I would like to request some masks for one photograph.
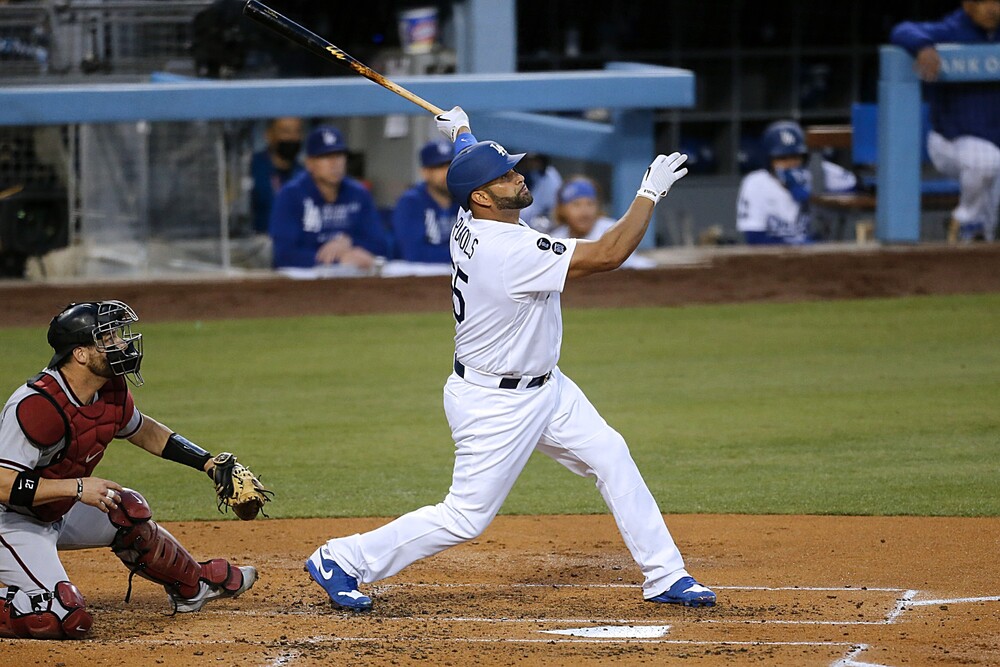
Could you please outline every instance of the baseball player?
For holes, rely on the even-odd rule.
[[[930,105],[932,130],[927,135],[928,154],[937,171],[960,182],[959,204],[952,211],[948,232],[949,241],[994,240],[1000,200],[1000,86],[986,82],[936,84],[941,67],[941,58],[936,43],[1000,44],[1000,0],[963,0],[959,7],[938,21],[924,22],[904,21],[891,30],[890,41],[908,51],[916,59],[914,64],[919,77],[928,84],[923,89]]]
[[[738,194],[736,223],[747,244],[776,244],[799,245],[809,243],[813,240],[810,228],[812,218],[809,201],[814,186],[812,173],[806,168],[808,153],[802,128],[795,122],[786,120],[773,123],[766,128],[760,139],[767,167],[750,172],[742,180]],[[824,159],[820,166],[825,191],[842,192],[853,190],[857,179],[852,172]]]
[[[347,175],[347,143],[339,129],[332,126],[319,126],[307,134],[305,170],[290,179],[276,195],[268,228],[273,242],[273,268],[310,267],[337,264],[369,269],[374,265],[376,257],[389,257],[391,250],[391,240],[384,227],[373,196],[362,182]]]
[[[567,280],[617,268],[635,251],[650,221],[655,205],[686,172],[684,154],[660,155],[647,168],[636,197],[626,214],[597,241],[554,238],[528,227],[519,217],[520,210],[532,201],[532,194],[515,168],[523,154],[510,154],[496,141],[475,141],[465,111],[458,107],[437,117],[438,128],[455,143],[456,153],[447,176],[448,187],[462,208],[451,237],[453,307],[456,324],[454,368],[444,387],[444,407],[457,449],[451,488],[442,503],[418,509],[368,533],[332,539],[320,546],[306,561],[306,568],[336,606],[356,611],[370,610],[373,601],[358,590],[358,581],[369,583],[391,576],[413,562],[481,535],[495,516],[534,450],[542,451],[578,475],[592,477],[615,519],[625,542],[644,575],[643,596],[647,601],[695,606],[714,606],[716,595],[690,577],[656,503],[639,472],[621,435],[609,426],[573,381],[557,368],[562,334],[560,295]]]
[[[446,182],[447,169],[453,158],[453,147],[449,142],[440,139],[426,143],[420,150],[420,157],[422,181],[414,185],[402,194],[395,204],[392,217],[393,233],[397,248],[398,259],[414,262],[447,264],[450,260],[449,249],[449,235],[458,213],[458,204],[453,201]]]
[[[72,303],[50,321],[47,337],[54,350],[49,366],[14,392],[0,412],[0,582],[0,637],[52,639],[83,638],[93,623],[82,593],[71,583],[56,550],[110,547],[130,571],[127,601],[131,591],[131,577],[136,574],[163,585],[176,612],[198,612],[208,600],[239,596],[253,585],[258,576],[254,566],[235,567],[221,557],[200,563],[163,527],[151,519],[152,511],[142,495],[115,482],[91,475],[114,438],[124,438],[152,454],[213,474],[212,455],[136,409],[125,379],[141,386],[142,335],[131,331],[131,324],[139,319],[130,307],[119,301]]]

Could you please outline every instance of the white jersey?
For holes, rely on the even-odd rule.
[[[596,241],[618,221],[608,216],[599,217],[590,231],[584,238],[585,240]],[[640,269],[653,268],[658,265],[655,261],[634,253],[623,262],[620,268],[631,269]],[[570,237],[571,231],[567,225],[560,225],[548,232],[553,238],[562,239]]]
[[[777,178],[774,174],[765,169],[760,169],[747,174],[742,181],[738,197],[737,216],[737,229],[742,232],[766,232],[772,236],[786,238],[799,237],[806,238],[809,220],[808,214],[792,196],[790,192]]]
[[[560,299],[576,243],[574,239],[556,240],[521,223],[513,224],[477,219],[463,209],[453,230],[450,242],[454,315],[456,319],[456,358],[467,367],[485,373],[508,376],[541,376],[554,369],[559,359],[562,335]]]
[[[742,181],[738,196],[737,215],[737,229],[742,232],[765,232],[776,237],[805,240],[810,220],[809,208],[803,208],[774,174],[766,169],[758,169],[746,175]],[[826,192],[848,192],[856,186],[856,178],[853,173],[829,161],[822,161],[822,169]],[[807,179],[811,181],[811,174],[807,174]]]

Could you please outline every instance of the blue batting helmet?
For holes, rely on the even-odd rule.
[[[764,155],[768,158],[783,157],[797,155],[806,155],[808,152],[803,131],[799,124],[792,121],[777,121],[768,126],[763,133],[761,142]]]
[[[501,145],[492,141],[482,141],[462,149],[454,158],[447,173],[447,186],[455,201],[462,206],[467,206],[469,197],[473,191],[512,170],[524,156],[524,154],[511,154]]]

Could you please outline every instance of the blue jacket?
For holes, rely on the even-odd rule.
[[[928,83],[924,85],[925,96],[930,106],[931,126],[937,132],[949,140],[964,135],[980,137],[1000,146],[1000,83],[983,81],[962,83]],[[894,27],[890,36],[891,42],[915,55],[926,46],[943,43],[982,44],[986,43],[997,44],[998,32],[988,33],[973,22],[963,9],[958,9],[936,22],[903,22]]]
[[[295,162],[289,171],[275,169],[269,154],[266,149],[257,152],[252,156],[250,168],[253,181],[251,196],[251,207],[253,218],[253,227],[256,232],[263,233],[268,233],[270,216],[275,195],[288,180],[304,169],[300,162]]]
[[[458,204],[454,203],[446,209],[441,207],[429,194],[426,183],[420,183],[412,187],[401,195],[393,211],[392,224],[398,259],[414,262],[443,263],[450,263],[449,242],[450,233],[456,221],[459,210]]]
[[[376,255],[389,257],[390,239],[384,227],[372,195],[362,183],[346,176],[340,186],[337,198],[332,204],[325,201],[308,171],[303,171],[291,179],[277,194],[271,216],[269,229],[273,244],[273,267],[314,267],[316,251],[339,233],[344,233],[351,237],[353,244],[364,248]]]

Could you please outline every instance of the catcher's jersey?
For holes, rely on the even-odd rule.
[[[555,367],[559,358],[562,334],[560,298],[576,243],[575,239],[554,239],[530,228],[525,223],[513,224],[475,218],[462,208],[451,236],[453,308],[456,321],[456,358],[467,367],[492,375],[531,376],[544,375]]]
[[[17,406],[23,399],[38,392],[26,385],[22,385],[10,397],[0,413],[0,466],[17,471],[30,470],[51,464],[53,458],[64,450],[65,443],[61,443],[42,449],[32,444],[22,429],[17,416]],[[125,425],[115,436],[124,439],[134,434],[140,426],[143,418],[138,409],[134,409]],[[59,372],[48,369],[43,371],[55,379],[72,402],[76,405],[80,404]],[[94,397],[95,402],[101,399],[99,394]]]

